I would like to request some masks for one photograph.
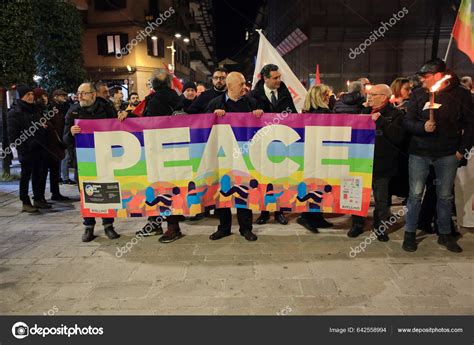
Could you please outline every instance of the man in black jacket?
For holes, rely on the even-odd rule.
[[[118,113],[115,109],[114,105],[110,99],[110,96],[108,87],[107,83],[100,81],[95,84],[95,87],[97,94],[96,100],[100,102],[107,113],[108,118],[113,118],[117,117],[117,113]]]
[[[333,111],[334,113],[347,114],[359,114],[364,108],[364,103],[366,100],[363,95],[363,84],[359,81],[354,81],[349,84],[348,89],[348,93],[344,93],[336,102]]]
[[[146,97],[146,105],[143,116],[168,116],[174,114],[172,113],[180,108],[181,101],[176,91],[171,88],[172,80],[172,76],[164,69],[159,69],[153,76],[150,81],[154,92]],[[150,216],[146,225],[140,230],[135,233],[143,236],[162,235],[158,241],[162,243],[169,243],[179,239],[183,236],[180,229],[179,222],[185,219],[180,215],[169,215],[166,219],[168,225],[167,230],[164,234],[161,225],[163,217],[159,216]]]
[[[210,101],[226,92],[226,78],[228,73],[226,69],[220,67],[215,70],[212,77],[212,82],[213,86],[212,88],[201,93],[188,108],[187,111],[188,114],[198,114],[205,113]]]
[[[245,96],[245,78],[241,73],[235,72],[231,72],[227,77],[226,83],[227,87],[227,93],[217,97],[210,102],[206,112],[215,114],[218,116],[223,116],[227,113],[238,112],[252,112],[255,116],[259,117],[263,114],[263,110],[258,109],[256,100],[249,96]],[[217,240],[230,235],[231,233],[232,216],[230,208],[217,208],[215,212],[219,216],[220,224],[217,231],[210,235],[210,240]],[[252,220],[253,216],[251,210],[246,208],[237,208],[237,216],[241,234],[246,240],[251,241],[257,240],[257,236],[252,231]]]
[[[80,126],[74,124],[75,119],[102,119],[111,118],[110,114],[104,107],[103,103],[96,98],[96,91],[92,83],[84,83],[79,86],[77,94],[80,103],[72,105],[67,114],[66,114],[63,140],[66,144],[71,145],[75,150],[75,135],[81,133],[81,129]],[[82,239],[83,242],[90,242],[95,238],[94,233],[94,229],[96,222],[94,217],[84,217],[83,222],[85,229]],[[106,236],[110,239],[115,239],[121,236],[115,232],[113,225],[114,218],[103,218],[102,221]],[[75,165],[77,167],[77,161]]]
[[[404,242],[402,248],[407,251],[412,252],[417,251],[416,234],[422,197],[430,165],[434,167],[436,178],[438,239],[438,244],[445,246],[449,251],[461,253],[462,249],[451,234],[451,218],[454,182],[458,165],[464,154],[470,150],[472,144],[474,121],[474,112],[470,92],[460,85],[459,79],[452,72],[448,72],[444,61],[440,59],[434,59],[425,63],[418,73],[423,87],[413,91],[410,98],[404,124],[406,128],[412,135],[409,147],[409,181],[410,185]],[[434,106],[430,105],[430,98],[429,89],[448,74],[452,77],[443,82],[439,90],[435,95]],[[430,106],[434,111],[434,122],[430,118]]]
[[[403,111],[395,107],[389,102],[391,94],[391,90],[389,86],[384,84],[379,84],[372,87],[367,93],[369,107],[363,110],[364,113],[370,113],[376,126],[376,131],[373,166],[373,177],[372,186],[375,204],[373,230],[378,240],[385,242],[390,239],[386,233],[388,226],[384,223],[390,216],[389,183],[391,178],[397,174],[399,156],[400,148],[405,136],[403,125]],[[348,234],[349,237],[357,237],[363,232],[365,217],[352,216],[352,227]]]
[[[254,89],[251,93],[251,96],[257,100],[257,107],[267,113],[280,113],[284,112],[289,113],[297,113],[291,94],[285,84],[281,80],[281,74],[278,69],[278,66],[273,64],[267,64],[262,69],[260,73],[261,78],[256,84]],[[256,221],[257,224],[264,224],[268,222],[270,218],[270,211],[262,211],[261,214]],[[277,222],[284,225],[288,224],[288,220],[281,211],[276,211],[274,216]]]
[[[10,147],[15,146],[16,147],[21,165],[21,175],[19,187],[20,191],[20,199],[23,203],[22,212],[34,213],[38,212],[38,209],[51,208],[43,199],[41,183],[43,164],[43,158],[45,157],[46,143],[46,130],[45,130],[47,118],[41,118],[40,110],[34,106],[34,99],[33,88],[26,85],[17,85],[18,98],[8,113],[8,131]],[[32,185],[34,202],[32,206],[28,192],[30,179],[32,180]]]

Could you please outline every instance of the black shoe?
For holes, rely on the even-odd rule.
[[[65,181],[65,184],[73,185],[77,185],[78,183],[76,181],[72,180],[69,180]]]
[[[402,246],[403,249],[408,252],[415,252],[417,249],[416,237],[416,233],[414,232],[405,232],[404,236],[404,240]]]
[[[94,228],[86,227],[83,235],[82,236],[82,242],[89,242],[95,239],[96,237],[94,234]]]
[[[288,221],[286,217],[285,217],[283,213],[276,213],[275,215],[275,219],[279,224],[286,225],[288,224]],[[257,221],[258,223],[258,220]]]
[[[51,204],[48,203],[44,201],[36,201],[36,199],[33,203],[33,206],[38,209],[50,209],[52,208]]]
[[[39,212],[38,208],[35,207],[30,204],[23,204],[22,207],[22,212],[31,213],[37,213]]]
[[[164,234],[164,235],[159,238],[159,242],[164,243],[169,243],[177,240],[182,237],[183,237],[183,235],[180,230],[167,230]]]
[[[378,241],[383,242],[388,242],[389,240],[389,239],[388,235],[384,232],[378,233],[375,231],[373,232],[376,234],[377,238]]]
[[[117,233],[116,233],[113,226],[109,226],[104,228],[104,231],[107,237],[112,240],[115,239],[119,238],[121,236]]]
[[[256,223],[257,224],[262,225],[267,223],[269,220],[270,219],[269,216],[265,216],[261,215],[257,218]]]
[[[70,200],[70,198],[62,195],[60,194],[56,195],[53,195],[51,198],[51,200],[56,201],[66,201]]]
[[[317,227],[311,224],[305,219],[301,217],[298,217],[297,219],[297,223],[301,225],[308,230],[314,233],[319,233]]]
[[[212,233],[209,237],[210,240],[218,240],[220,239],[231,235],[231,232],[229,231],[217,230],[216,232]]]
[[[60,183],[58,184],[63,184],[64,182],[65,181],[61,178],[59,178],[58,182]]]
[[[362,234],[364,231],[363,227],[357,226],[352,226],[352,228],[348,231],[347,236],[353,238],[355,238]]]
[[[463,251],[461,247],[457,244],[456,240],[452,235],[440,234],[438,238],[438,244],[445,246],[448,250],[452,252],[459,253]]]
[[[190,221],[198,221],[206,218],[206,217],[205,213],[199,213],[194,216],[189,218]]]
[[[325,219],[321,217],[323,219],[318,220],[316,223],[318,228],[330,228],[334,226],[334,224],[325,220]]]
[[[134,234],[141,236],[146,237],[158,235],[162,235],[163,234],[163,230],[161,226],[153,223],[148,222],[141,230],[136,231],[136,233]]]
[[[240,233],[247,241],[255,241],[259,238],[250,230],[247,230]]]

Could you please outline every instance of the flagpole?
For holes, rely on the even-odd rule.
[[[444,62],[448,61],[447,60],[450,49],[452,43],[453,37],[452,32],[450,38],[448,45],[444,59]]]

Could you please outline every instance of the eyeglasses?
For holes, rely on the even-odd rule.
[[[226,77],[224,76],[217,77],[216,75],[216,77],[212,77],[213,80],[222,80],[222,81],[226,79]]]
[[[76,96],[80,97],[78,96],[83,96],[87,94],[91,94],[94,92],[86,92],[82,91],[84,92],[78,92],[77,91]]]

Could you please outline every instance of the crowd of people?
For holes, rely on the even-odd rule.
[[[365,77],[348,83],[347,90],[336,95],[330,86],[323,84],[314,85],[309,88],[302,112],[309,114],[317,113],[364,114],[370,115],[376,126],[372,189],[374,198],[373,229],[379,241],[389,241],[388,230],[381,230],[383,221],[389,219],[392,195],[405,198],[407,210],[403,249],[409,252],[417,251],[416,229],[438,234],[438,243],[454,253],[463,251],[457,242],[460,235],[453,222],[454,203],[453,188],[457,168],[466,163],[465,153],[470,151],[474,141],[473,85],[470,77],[458,78],[440,58],[425,62],[414,76],[397,78],[390,84],[373,84]],[[137,115],[133,112],[140,103],[139,95],[133,92],[128,95],[128,102],[124,102],[122,88],[110,87],[104,82],[87,82],[80,85],[75,95],[78,100],[68,101],[66,92],[55,89],[50,98],[44,90],[23,85],[17,85],[18,98],[8,113],[8,130],[10,143],[15,143],[22,137],[22,143],[16,146],[21,165],[20,196],[24,212],[34,213],[52,207],[45,197],[46,180],[49,172],[51,197],[55,201],[68,201],[59,190],[59,182],[75,184],[78,179],[75,152],[75,137],[82,129],[73,123],[77,119],[102,119],[117,118],[120,122]],[[208,89],[201,83],[185,82],[180,96],[172,87],[172,77],[167,70],[157,70],[150,79],[151,92],[145,99],[144,117],[210,113],[220,116],[235,112],[246,113],[259,117],[264,113],[297,112],[291,95],[281,76],[278,66],[268,63],[261,71],[261,78],[252,90],[246,85],[244,76],[237,72],[228,73],[224,68],[217,68],[212,75],[212,86]],[[144,236],[161,235],[158,241],[165,243],[172,242],[182,237],[180,226],[185,217],[172,214],[166,217],[167,231],[163,232],[161,216],[149,217],[146,224],[136,233]],[[334,226],[319,212],[303,212],[296,222],[314,234],[320,229]],[[258,240],[253,231],[253,213],[248,207],[237,208],[238,231],[248,241]],[[220,222],[216,231],[210,235],[210,240],[218,240],[231,234],[232,215],[230,208],[216,208],[215,213]],[[365,217],[352,216],[352,225],[347,235],[356,238],[364,232]],[[87,242],[94,239],[95,218],[83,218],[85,229],[81,240]],[[113,228],[114,218],[102,218],[105,233],[110,240],[120,237]],[[430,103],[429,89],[448,74],[452,77],[443,81],[436,95],[436,104]],[[271,220],[271,213],[263,210],[256,220],[256,224],[265,224]],[[275,221],[283,225],[290,223],[282,210],[273,213]],[[190,220],[197,220],[207,217],[209,212],[194,215]],[[39,124],[32,135],[25,135],[34,122]],[[33,204],[28,193],[30,180],[33,188]],[[75,169],[74,179],[70,179],[69,168]],[[430,108],[435,116],[430,118]]]

